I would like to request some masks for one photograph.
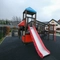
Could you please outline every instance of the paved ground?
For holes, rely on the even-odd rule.
[[[34,47],[33,43],[31,43],[27,45],[23,44],[21,40],[22,39],[20,39],[17,37],[6,37],[2,44],[0,46],[0,60],[49,60],[48,58],[46,59],[45,58],[43,59],[40,58],[37,53]],[[51,54],[51,56],[57,59],[58,60],[60,60],[60,39],[59,41],[60,37],[56,37],[56,40],[58,41],[54,42],[53,40],[46,41],[48,40],[43,39],[43,41],[46,47],[50,50]],[[51,60],[53,59],[49,59]],[[55,60],[55,59],[54,58],[54,60]]]

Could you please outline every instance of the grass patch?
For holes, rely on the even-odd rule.
[[[4,37],[0,39],[0,44],[3,42],[4,38]]]

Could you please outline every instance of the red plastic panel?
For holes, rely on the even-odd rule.
[[[25,20],[21,21],[18,25],[20,27],[21,26],[25,26]]]
[[[28,43],[32,42],[32,40],[30,34],[26,34],[25,36],[22,36],[22,40],[24,43]]]

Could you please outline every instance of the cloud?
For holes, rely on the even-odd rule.
[[[52,4],[48,6],[44,7],[43,6],[42,13],[44,15],[50,17],[52,17],[53,13],[55,13],[55,11],[60,9],[60,0],[51,0],[51,2]]]
[[[2,18],[6,19],[6,18],[10,19],[14,16],[17,16],[22,18],[22,14],[24,10],[28,7],[32,7],[36,12],[37,10],[37,20],[43,21],[47,21],[52,19],[50,18],[55,18],[56,17],[56,19],[59,18],[58,15],[59,12],[60,14],[59,9],[60,11],[60,0],[0,0],[0,18]],[[57,15],[58,16],[56,16],[56,15]]]
[[[52,18],[54,18],[55,20],[59,20],[60,18],[60,8],[58,11],[57,9],[54,13],[53,11]]]
[[[6,18],[10,19],[14,16],[18,16],[20,14],[18,13],[22,14],[20,13],[23,9],[22,6],[24,5],[25,1],[26,0],[0,0],[1,4],[0,5],[0,18]]]
[[[39,13],[38,18],[43,21],[48,21],[52,19],[52,18],[57,19],[59,19],[58,15],[60,14],[59,9],[60,11],[60,0],[49,0],[50,4],[46,5],[41,8],[41,13],[39,10],[38,15]],[[46,0],[45,4],[48,3]],[[40,17],[39,18],[39,16],[40,16]]]

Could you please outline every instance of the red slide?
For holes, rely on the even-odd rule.
[[[42,40],[39,35],[35,27],[34,26],[32,27],[29,26],[29,28],[30,34],[34,44],[36,50],[39,56],[42,58],[50,54],[50,51],[47,49],[42,41]]]

